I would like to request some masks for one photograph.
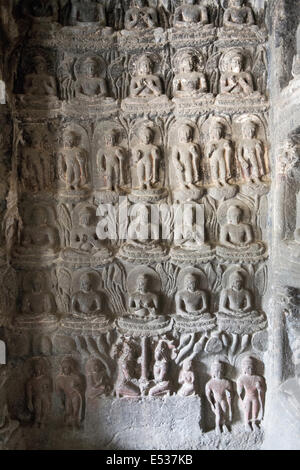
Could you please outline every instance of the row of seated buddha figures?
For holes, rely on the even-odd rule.
[[[44,27],[50,23],[60,22],[63,26],[89,27],[96,26],[104,29],[106,33],[111,33],[115,30],[126,30],[130,32],[141,32],[161,27],[172,27],[176,29],[194,29],[198,32],[202,30],[206,31],[217,26],[229,34],[245,32],[254,34],[258,29],[257,23],[261,22],[261,18],[257,20],[250,3],[243,0],[229,0],[225,8],[218,8],[218,1],[209,2],[201,0],[184,0],[175,8],[172,2],[163,1],[158,4],[150,0],[132,0],[132,2],[95,0],[68,0],[59,3],[64,5],[60,8],[58,0],[28,0],[23,2],[19,12],[24,17],[29,17],[34,25],[39,24]]]
[[[131,270],[126,278],[125,273],[122,283],[117,276],[108,278],[109,268],[103,271],[82,268],[72,273],[64,268],[59,269],[55,276],[47,270],[26,272],[22,277],[20,313],[16,315],[14,322],[17,327],[43,328],[61,325],[67,331],[85,331],[104,332],[114,327],[124,334],[145,335],[153,336],[171,331],[174,327],[176,331],[186,333],[203,333],[207,334],[213,330],[215,336],[224,334],[248,336],[265,328],[267,324],[265,314],[257,308],[253,293],[253,287],[247,288],[253,281],[247,270],[236,265],[231,265],[223,272],[221,292],[209,295],[206,275],[198,268],[184,268],[178,275],[178,279],[169,280],[174,284],[173,294],[168,297],[162,290],[162,281],[155,269],[145,266],[139,266]],[[126,294],[129,302],[123,301]],[[214,313],[210,312],[217,309]]]
[[[58,132],[61,137],[60,141],[54,139],[44,125],[25,125],[22,134],[23,138],[19,150],[20,157],[19,170],[21,191],[29,193],[58,193],[67,197],[84,196],[92,190],[97,191],[100,200],[114,200],[121,194],[131,194],[142,200],[156,201],[167,198],[168,188],[175,192],[174,200],[181,195],[195,193],[192,199],[197,199],[204,195],[206,188],[210,196],[217,199],[233,197],[238,191],[237,183],[243,186],[248,195],[262,195],[269,191],[268,181],[269,177],[268,146],[266,141],[264,121],[257,115],[246,114],[234,119],[231,126],[226,117],[211,116],[203,122],[200,129],[192,120],[177,120],[173,122],[164,136],[158,126],[152,121],[143,119],[134,124],[129,134],[117,123],[102,121],[97,124],[92,139],[88,135],[88,130],[75,123]],[[163,142],[167,139],[167,147]]]
[[[80,428],[90,411],[89,407],[104,396],[115,395],[119,398],[132,399],[140,396],[163,397],[176,394],[185,397],[196,396],[199,392],[197,382],[199,378],[192,358],[188,358],[180,363],[178,372],[174,374],[172,368],[173,358],[177,355],[169,341],[161,339],[153,345],[154,349],[152,361],[141,372],[138,362],[136,346],[128,341],[123,341],[116,349],[115,359],[117,363],[116,372],[113,376],[107,363],[95,356],[90,357],[85,364],[85,373],[81,373],[77,361],[70,356],[64,357],[60,363],[60,370],[52,377],[50,361],[42,356],[30,360],[29,374],[25,387],[25,406],[31,415],[31,422],[34,427],[41,428],[47,427],[51,422],[52,405],[54,392],[59,396],[63,404],[64,414],[63,419],[65,426],[73,428]],[[241,400],[246,432],[258,431],[263,418],[266,387],[264,378],[256,373],[257,363],[256,359],[248,355],[243,358],[236,383],[226,377],[226,364],[220,360],[215,359],[211,366],[211,377],[206,384],[205,393],[207,400],[215,417],[215,429],[217,434],[229,431],[234,416],[236,396]]]
[[[66,101],[71,105],[82,105],[95,108],[97,105],[100,110],[116,108],[120,99],[122,109],[127,112],[140,111],[148,107],[154,108],[163,104],[170,110],[174,104],[197,107],[214,103],[219,106],[233,106],[235,102],[241,108],[241,99],[248,107],[265,105],[266,71],[265,50],[260,46],[254,53],[242,47],[231,47],[207,57],[202,51],[188,47],[176,52],[170,63],[167,57],[163,58],[158,54],[149,52],[134,55],[128,60],[111,61],[109,67],[100,55],[86,53],[78,57],[66,57],[58,66],[56,72],[51,59],[41,51],[40,55],[25,54],[23,58],[22,73],[19,78],[19,89],[16,98],[18,104],[35,108],[56,108]]]
[[[125,259],[132,262],[161,262],[170,258],[175,262],[185,261],[189,259],[192,263],[197,259],[204,261],[217,257],[226,260],[257,260],[264,257],[265,245],[259,240],[260,228],[251,224],[251,211],[245,203],[239,200],[231,199],[220,204],[216,214],[211,215],[218,223],[216,240],[207,237],[205,221],[205,208],[204,204],[190,203],[183,205],[163,206],[159,208],[155,205],[135,204],[129,207],[123,205],[116,207],[109,205],[105,208],[101,205],[97,208],[91,203],[81,202],[76,205],[72,212],[67,204],[60,204],[57,209],[58,221],[53,207],[43,203],[25,204],[23,223],[19,244],[16,240],[13,252],[13,262],[19,264],[31,264],[40,263],[48,265],[59,258],[71,266],[102,266],[112,261],[113,257]],[[114,224],[119,218],[123,219],[119,225]],[[123,213],[130,209],[129,218]]]

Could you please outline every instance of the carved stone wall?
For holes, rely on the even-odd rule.
[[[3,449],[228,449],[299,448],[298,321],[300,231],[300,178],[298,166],[300,143],[299,82],[300,32],[296,32],[300,9],[289,1],[195,0],[45,0],[1,1],[1,77],[6,89],[6,104],[0,105],[1,134],[0,189],[1,234],[0,336],[6,347],[6,364],[1,365],[1,398],[0,441]]]

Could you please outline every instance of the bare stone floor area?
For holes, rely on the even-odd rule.
[[[300,4],[294,0],[0,0],[0,450],[300,450]]]

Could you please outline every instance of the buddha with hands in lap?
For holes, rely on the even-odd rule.
[[[72,25],[80,25],[96,23],[101,27],[106,27],[106,18],[105,9],[102,3],[97,0],[71,0],[70,23]]]
[[[145,274],[140,274],[137,279],[136,284],[136,290],[129,298],[129,306],[131,317],[136,318],[147,320],[151,320],[156,319],[158,315],[159,301],[158,295],[155,293],[150,291],[150,277]]]
[[[178,72],[175,76],[173,82],[173,95],[175,99],[190,99],[194,100],[195,98],[200,97],[208,91],[207,83],[205,75],[203,71],[205,64],[203,55],[199,54],[197,57],[198,62],[196,67],[196,56],[189,52],[184,52],[178,61]]]
[[[56,81],[54,77],[48,73],[48,68],[47,63],[45,58],[41,56],[36,56],[33,60],[33,64],[34,68],[33,72],[26,75],[24,83],[24,95],[23,99],[33,104],[47,105],[53,103],[57,103],[57,86]]]
[[[175,298],[176,306],[176,314],[189,320],[201,318],[209,318],[212,316],[208,312],[208,308],[207,295],[205,291],[198,289],[197,284],[197,277],[193,274],[187,274],[184,278],[184,288],[177,293]]]
[[[72,316],[83,320],[94,321],[100,320],[104,318],[103,309],[103,299],[100,293],[95,291],[93,287],[93,283],[91,277],[88,273],[83,273],[80,278],[80,290],[73,295],[71,300],[72,310]]]
[[[31,214],[31,225],[26,223],[23,233],[21,244],[21,246],[17,248],[18,253],[26,255],[43,254],[48,255],[54,253],[54,250],[57,244],[57,233],[54,227],[50,226],[48,222],[48,213],[43,207],[35,207]]]
[[[253,304],[252,295],[250,291],[244,287],[244,280],[243,275],[238,271],[234,271],[229,277],[229,287],[222,290],[220,298],[219,309],[219,316],[224,317],[238,319],[247,317],[256,319],[257,315],[257,312],[253,311]]]
[[[45,23],[56,22],[58,19],[58,7],[57,0],[31,0],[23,3],[26,5],[23,8],[24,14],[29,16],[34,22],[39,23]]]
[[[239,31],[244,30],[248,27],[256,28],[255,23],[254,15],[252,9],[244,4],[246,2],[243,0],[229,0],[229,4],[224,13],[223,22],[223,26],[227,29],[238,29]]]
[[[243,222],[242,220],[243,212],[239,206],[231,205],[227,211],[227,222],[221,225],[220,236],[220,243],[221,247],[218,247],[218,254],[231,254],[238,253],[241,255],[244,253],[260,254],[263,250],[263,244],[254,241],[253,230],[251,225]]]
[[[75,92],[76,98],[88,100],[103,99],[108,97],[108,92],[107,87],[106,80],[100,76],[100,71],[99,69],[100,65],[96,58],[91,57],[87,57],[82,64],[81,69],[81,74],[77,81],[76,86]]]
[[[53,313],[56,309],[55,301],[52,293],[47,291],[44,285],[43,280],[39,273],[34,273],[31,277],[29,283],[29,289],[25,293],[23,297],[22,304],[22,311],[23,315],[17,319],[19,320],[32,321],[55,320],[56,319]]]
[[[197,26],[203,26],[209,24],[208,11],[206,6],[197,4],[194,0],[184,0],[182,5],[176,8],[174,18],[174,26],[179,28],[184,27],[189,28]]]

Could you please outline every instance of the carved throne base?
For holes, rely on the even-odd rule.
[[[194,263],[198,262],[207,261],[211,259],[215,254],[215,250],[211,248],[210,244],[196,244],[185,247],[184,246],[179,246],[173,247],[170,251],[170,256],[172,260],[175,264],[190,263]]]
[[[216,327],[216,318],[211,315],[212,314],[207,313],[203,313],[197,317],[192,316],[188,318],[178,315],[177,314],[174,318],[175,323],[174,324],[175,329],[182,333],[187,333],[206,332],[211,330]]]
[[[100,316],[94,317],[92,315],[90,320],[86,320],[71,316],[69,316],[61,321],[62,329],[67,333],[76,333],[76,335],[85,334],[93,335],[98,333],[99,334],[105,333],[111,329],[111,324],[110,320],[104,317],[98,317]]]
[[[104,248],[98,251],[93,254],[86,253],[74,250],[70,248],[66,248],[62,254],[62,258],[66,263],[75,267],[92,266],[100,266],[108,263],[112,261],[112,253],[108,249]]]
[[[269,193],[270,189],[270,185],[266,183],[260,182],[262,183],[251,183],[241,184],[240,189],[241,193],[254,198],[257,194],[257,196],[261,196]]]
[[[236,194],[238,190],[238,186],[234,185],[225,184],[225,185],[213,187],[208,188],[207,193],[208,191],[208,195],[217,200],[225,200],[233,198]]]
[[[21,315],[15,318],[14,325],[16,328],[33,330],[37,329],[43,331],[47,330],[49,332],[55,330],[59,326],[59,322],[58,318],[54,315],[49,314],[49,315],[45,314],[43,315],[39,315],[35,316],[29,315]]]
[[[245,317],[237,318],[239,317],[232,317],[222,312],[217,312],[217,322],[219,330],[225,332],[229,333],[245,335],[249,335],[261,330],[267,327],[267,321],[265,316],[263,312],[256,312],[251,312]]]
[[[158,202],[168,197],[168,190],[164,188],[153,188],[151,189],[134,189],[129,196],[129,200],[132,202],[137,203],[153,203]]]
[[[171,331],[173,322],[170,318],[163,316],[159,316],[156,318],[150,320],[134,318],[127,317],[123,316],[117,320],[117,326],[121,333],[126,334],[130,334],[134,336],[154,336],[163,334]]]
[[[173,191],[173,200],[176,202],[187,202],[196,201],[200,199],[204,194],[205,193],[205,189],[201,187],[196,187],[195,185],[195,188],[187,189],[189,188],[182,188],[178,190]]]
[[[145,245],[136,246],[129,243],[127,243],[121,247],[118,253],[118,256],[133,263],[144,264],[150,263],[153,261],[157,262],[157,263],[165,261],[169,258],[169,256],[166,249],[158,245],[154,245],[153,247]]]
[[[226,260],[233,260],[237,261],[242,260],[255,260],[262,259],[265,252],[265,248],[263,244],[259,242],[257,242],[252,245],[244,247],[239,250],[236,250],[221,246],[216,246],[216,252],[217,256]]]

